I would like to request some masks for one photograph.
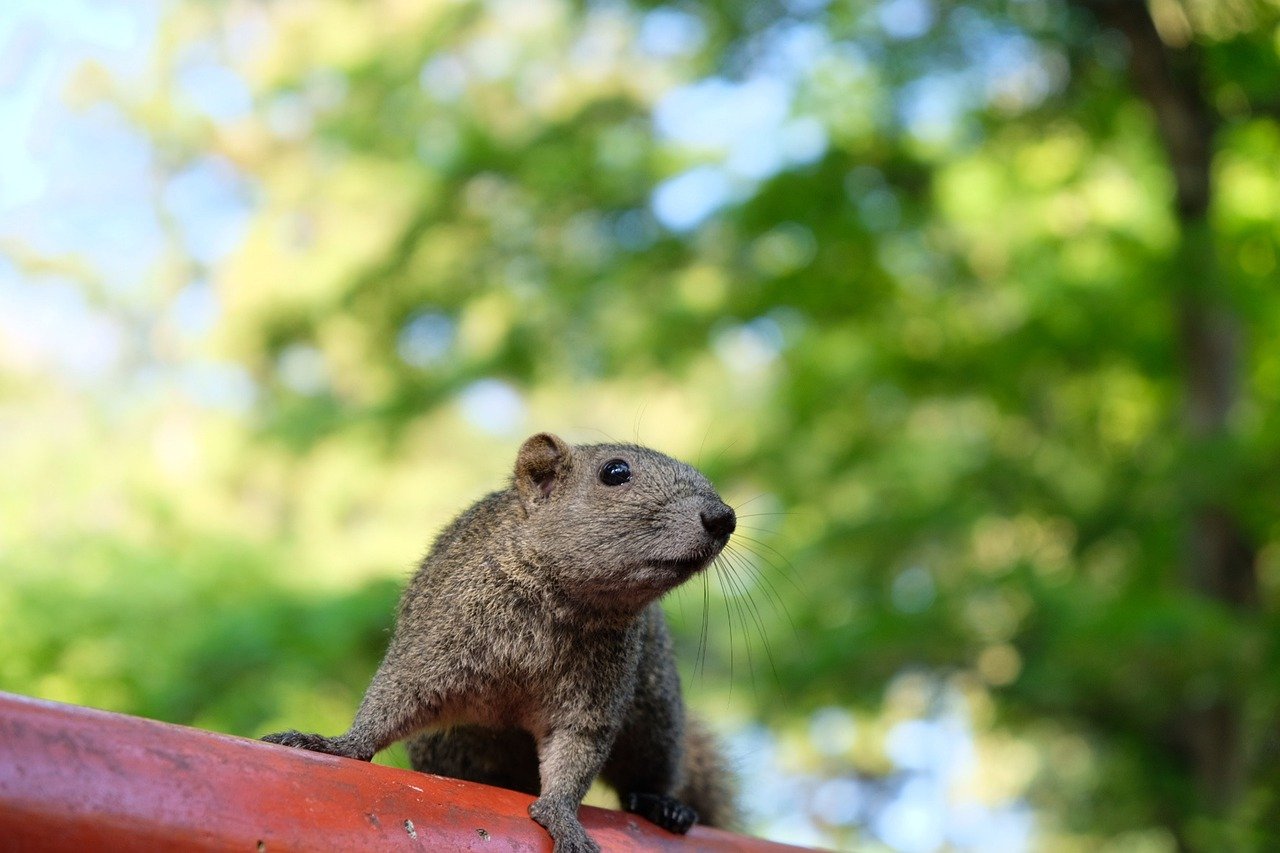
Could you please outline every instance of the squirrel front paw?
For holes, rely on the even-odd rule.
[[[574,833],[567,834],[562,837],[554,839],[553,853],[600,853],[601,849],[599,845],[586,834],[585,830],[580,830]]]
[[[338,739],[330,738],[316,734],[303,733],[294,729],[262,736],[263,741],[289,747],[343,757],[360,758],[359,754],[355,755]]]
[[[560,803],[549,801],[545,798],[539,798],[530,805],[528,810],[532,818],[546,829],[554,840],[554,853],[600,853],[601,848],[586,832],[576,815],[576,809],[567,807]]]
[[[309,734],[294,730],[281,731],[263,736],[261,740],[267,742],[285,746],[313,751],[326,752],[326,747],[329,739],[317,734]]]

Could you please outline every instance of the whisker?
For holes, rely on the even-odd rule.
[[[633,422],[633,440],[636,444],[640,444],[639,431],[643,418],[644,414],[647,408],[647,398],[642,404],[636,415],[635,419]]]
[[[737,574],[744,564],[741,555],[733,555],[732,560],[728,561],[735,581],[736,588],[740,590],[742,598],[740,609],[745,626],[746,639],[750,650],[750,628],[754,623],[756,636],[764,648],[765,657],[769,662],[769,668],[773,673],[773,680],[778,681],[777,668],[773,662],[773,652],[769,645],[768,633],[764,629],[764,622],[746,581]],[[755,690],[755,669],[751,673],[751,689]]]
[[[788,517],[796,514],[796,513],[785,511],[769,511],[767,512],[761,512],[745,514],[737,514],[736,516],[739,521],[746,519]]]
[[[700,678],[704,677],[708,637],[709,601],[709,584],[706,573],[702,572],[703,600],[702,617],[698,656],[698,669]]]
[[[770,535],[775,533],[777,529],[751,525],[749,525],[738,523],[736,527],[737,531],[747,530],[763,534]]]
[[[763,540],[743,534],[738,536],[739,539],[746,542],[752,543],[759,548],[767,551],[779,559],[793,572],[795,572],[795,567],[787,557],[781,552]]]
[[[749,590],[747,590],[747,605],[754,618],[755,624],[772,671],[776,684],[780,681],[768,637],[763,618],[758,606]],[[750,576],[760,579],[761,575],[746,557],[740,554],[734,554],[738,559],[738,564],[748,572]]]
[[[737,576],[736,563],[733,559],[728,559],[725,566],[727,576],[726,580],[735,591],[735,605],[743,625],[743,634],[747,652],[753,696],[758,702],[759,696],[754,673],[754,664],[750,631],[753,617],[756,621],[756,629],[768,654],[768,645],[763,633],[763,627],[756,614],[750,619],[753,604],[750,593],[742,579]]]
[[[775,614],[781,613],[786,619],[792,630],[793,634],[798,635],[795,624],[784,599],[767,574],[753,563],[750,559],[744,558],[743,562],[746,571],[761,584],[761,588]],[[759,555],[754,552],[749,552],[758,557]]]
[[[705,447],[705,443],[708,437],[714,421],[709,420],[703,437],[700,443],[694,467],[701,470],[701,458]]]
[[[727,701],[731,701],[732,697],[734,665],[734,635],[732,621],[732,616],[730,610],[730,601],[728,595],[724,599],[726,615],[729,632],[729,650],[730,654],[729,659],[730,666],[729,671],[729,688]]]
[[[755,501],[772,493],[765,491],[767,492],[762,492],[743,502],[734,506],[733,509],[737,512],[742,508]]]
[[[784,577],[796,592],[803,596],[808,595],[807,591],[798,584],[794,578],[798,575],[793,564],[783,555],[775,549],[751,537],[741,535],[736,541],[737,545],[753,554],[776,569],[770,555],[775,555],[782,560],[789,571],[783,573]]]
[[[709,466],[719,461],[729,449],[730,449],[739,441],[736,439],[725,446],[724,446],[718,454],[713,458],[709,464]]]

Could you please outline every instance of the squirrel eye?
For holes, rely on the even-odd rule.
[[[599,478],[602,483],[608,486],[618,486],[631,480],[631,471],[627,462],[621,459],[612,459],[602,465],[599,472]]]

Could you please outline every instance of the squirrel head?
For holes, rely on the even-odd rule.
[[[614,608],[639,610],[707,566],[723,549],[736,527],[735,511],[722,500],[706,477],[690,466],[651,449],[631,444],[570,445],[554,435],[540,432],[524,442],[516,459],[514,485],[525,515],[520,537],[541,567],[553,573],[565,589]]]

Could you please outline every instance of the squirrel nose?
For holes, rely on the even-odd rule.
[[[707,532],[716,537],[727,537],[736,530],[736,515],[732,508],[722,503],[718,507],[709,511],[704,510],[700,514],[702,525]]]

